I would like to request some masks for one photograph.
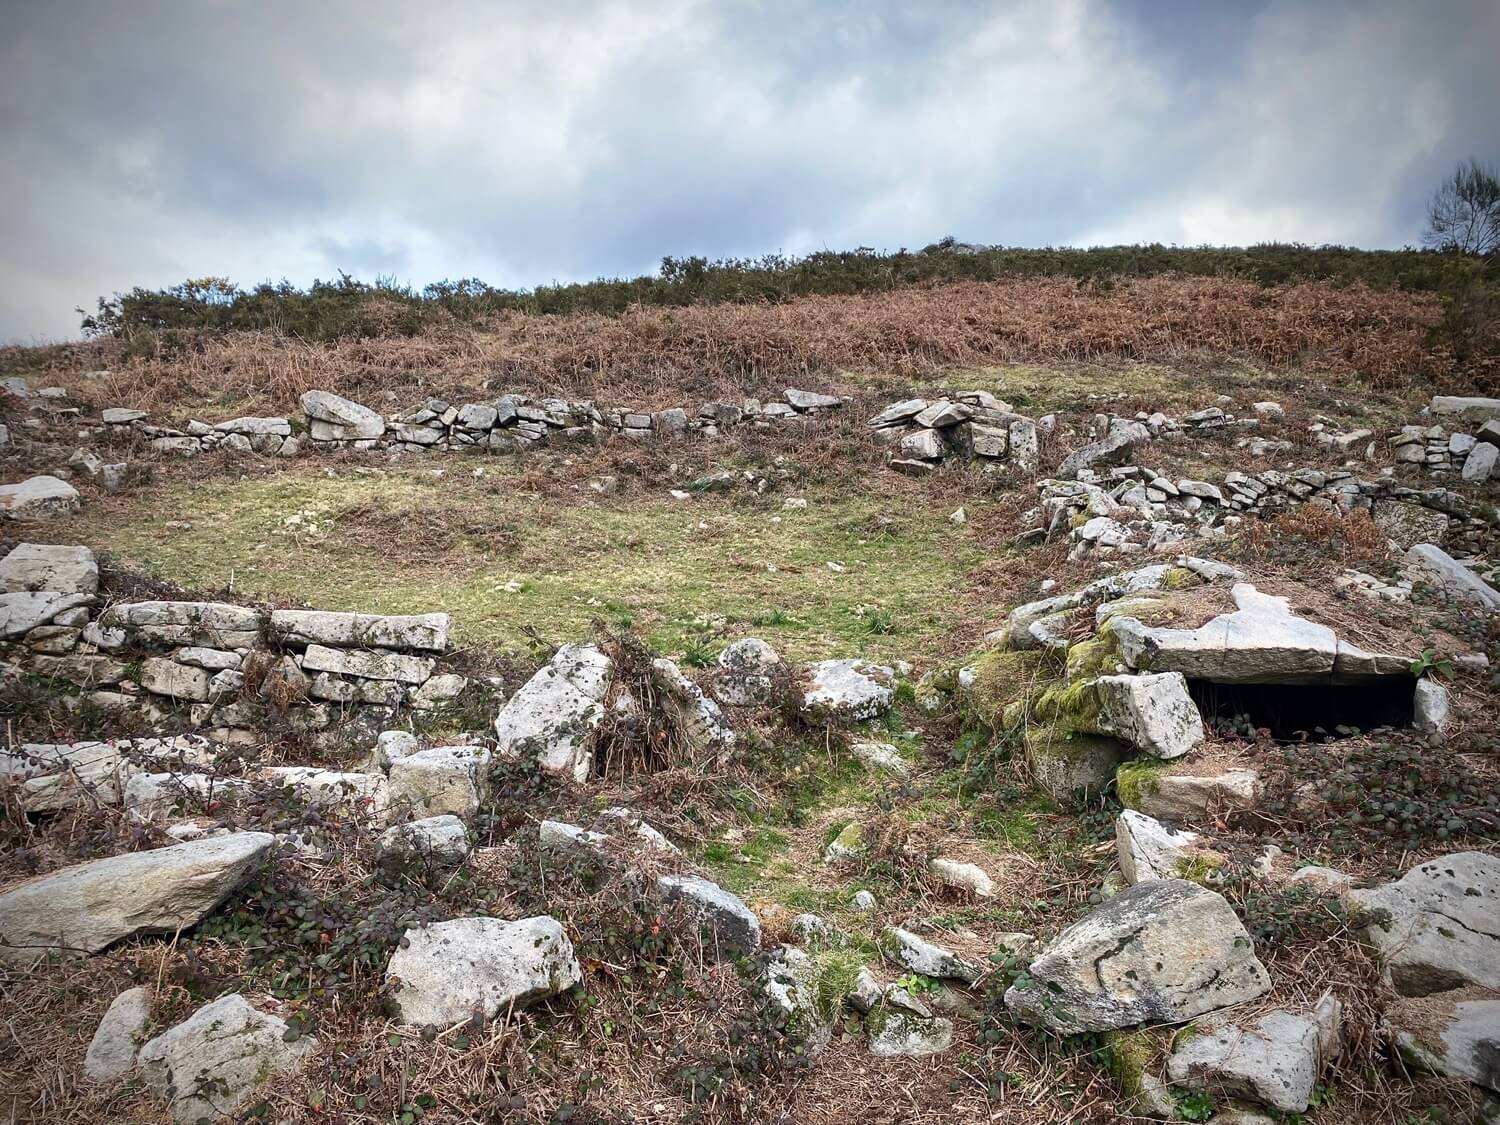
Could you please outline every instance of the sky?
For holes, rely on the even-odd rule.
[[[1500,162],[1500,0],[995,0],[636,0],[627,4],[586,0],[0,0],[0,342],[70,339],[99,295],[214,275],[242,282],[384,275],[415,284],[473,276],[506,288],[654,272],[664,255],[743,256],[827,249],[921,247],[947,234],[967,242],[1032,246],[1146,242],[1241,245],[1269,239],[1393,248],[1418,242],[1427,196],[1461,158]]]

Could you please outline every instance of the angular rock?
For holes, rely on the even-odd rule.
[[[972,986],[983,974],[983,970],[977,965],[965,960],[949,950],[930,942],[903,928],[891,926],[881,931],[877,943],[883,955],[912,971],[936,979],[955,979]]]
[[[1174,1050],[1167,1063],[1168,1077],[1177,1088],[1205,1089],[1221,1095],[1248,1098],[1286,1114],[1303,1114],[1309,1107],[1316,1082],[1323,1069],[1338,1053],[1341,1024],[1341,1004],[1329,993],[1324,993],[1312,1012],[1298,1013],[1278,1009],[1261,1018],[1253,1028],[1245,1029],[1230,1024],[1218,1027],[1201,1028]]]
[[[408,810],[427,816],[450,814],[465,818],[472,817],[478,809],[482,771],[489,762],[488,752],[472,746],[439,746],[412,753],[390,762],[388,796],[393,813]]]
[[[783,945],[767,962],[765,984],[767,999],[779,1017],[787,1034],[804,1055],[811,1057],[819,1053],[831,1039],[834,1022],[842,1002],[842,997],[820,996],[818,964],[808,954],[797,948]]]
[[[41,592],[20,592],[0,594],[0,639],[8,639],[20,636],[48,623],[60,615],[89,603],[93,598],[83,594],[70,594],[45,591]]]
[[[914,417],[927,408],[929,404],[926,399],[915,398],[892,404],[870,419],[868,425],[874,428],[878,428],[900,424]]]
[[[1164,760],[1181,757],[1200,745],[1205,737],[1202,718],[1188,691],[1185,679],[1178,671],[1158,674],[1105,676],[1092,681],[1098,708],[1093,718],[1094,732],[1120,738],[1144,753]]]
[[[98,592],[99,572],[94,553],[86,547],[20,543],[0,561],[0,593],[15,593],[35,591],[48,591],[92,597]]]
[[[70,958],[97,952],[117,941],[139,933],[174,932],[199,922],[250,877],[274,847],[275,837],[264,832],[243,832],[149,851],[129,853],[73,866],[29,881],[0,894],[0,961],[22,965],[51,952]]]
[[[16,484],[0,485],[0,518],[24,521],[48,520],[76,514],[81,508],[81,498],[73,486],[51,475],[39,475]]]
[[[1376,525],[1403,551],[1421,543],[1441,543],[1447,534],[1450,520],[1447,515],[1418,504],[1391,500],[1378,500],[1372,505],[1371,516]]]
[[[356,440],[381,438],[385,433],[385,419],[374,410],[326,391],[315,390],[304,393],[301,398],[303,410],[308,418],[323,425],[321,440]],[[315,426],[313,436],[320,439],[319,428]]]
[[[1161,819],[1191,822],[1230,812],[1245,811],[1253,808],[1260,802],[1262,789],[1257,771],[1243,768],[1228,768],[1221,772],[1202,775],[1183,775],[1154,772],[1127,784],[1122,780],[1117,780],[1117,791],[1123,804],[1149,816]]]
[[[1442,856],[1412,868],[1399,881],[1372,889],[1349,891],[1345,901],[1370,916],[1362,932],[1381,960],[1383,976],[1402,996],[1420,996],[1470,985],[1500,989],[1500,858],[1477,852],[1461,852]]]
[[[1129,617],[1115,617],[1115,630],[1125,662],[1132,668],[1160,672],[1180,672],[1189,678],[1219,683],[1293,683],[1327,681],[1333,674],[1339,641],[1332,629],[1293,615],[1287,598],[1260,593],[1253,585],[1241,582],[1231,588],[1237,611],[1216,617],[1197,629],[1150,628]]]
[[[592,755],[586,745],[588,736],[603,718],[603,703],[612,675],[611,658],[594,646],[574,644],[560,647],[554,657],[511,697],[495,718],[496,752],[503,758],[535,757],[545,771],[571,777],[579,783],[587,779],[592,765]]]
[[[141,686],[151,693],[178,700],[201,702],[209,698],[209,673],[201,668],[178,664],[170,660],[157,657],[147,657],[142,664],[140,679]]]
[[[1450,699],[1448,689],[1431,679],[1425,678],[1417,681],[1414,691],[1413,727],[1418,730],[1431,733],[1444,731],[1450,717]]]
[[[757,638],[745,638],[729,644],[719,655],[714,684],[714,692],[719,701],[728,706],[763,706],[774,702],[775,687],[781,665],[780,657],[768,643]]]
[[[230,994],[201,1007],[192,1016],[142,1046],[138,1059],[142,1077],[154,1093],[169,1100],[178,1125],[233,1119],[273,1075],[296,1072],[317,1046],[316,1040],[304,1036],[288,1042],[289,1025],[279,1017],[258,1011],[240,994]]]
[[[903,437],[898,446],[898,453],[901,458],[922,461],[932,461],[941,459],[945,451],[945,447],[941,437],[936,430],[928,428],[915,431]]]
[[[1403,558],[1404,569],[1441,590],[1449,598],[1489,613],[1500,612],[1500,592],[1483,581],[1471,570],[1434,545],[1427,543],[1413,546]]]
[[[680,720],[679,726],[697,753],[709,752],[724,755],[734,747],[735,733],[717,704],[683,673],[676,663],[663,656],[652,660],[652,680],[665,700],[670,700],[676,707]]]
[[[941,1053],[951,1047],[953,1034],[953,1021],[943,1017],[926,1017],[888,1005],[873,1008],[866,1021],[870,1053],[878,1057],[923,1057]]]
[[[929,871],[939,882],[956,889],[968,891],[980,898],[994,897],[994,884],[988,873],[976,864],[959,861],[945,857],[935,857],[928,862]]]
[[[1485,422],[1500,417],[1500,399],[1481,397],[1449,396],[1434,396],[1431,400],[1429,408],[1432,414],[1458,416],[1466,420],[1476,422]]]
[[[1183,880],[1151,880],[1129,887],[1062,932],[1030,963],[1028,978],[1007,989],[1004,1003],[1016,1019],[1067,1033],[1110,1030],[1150,1022],[1175,1023],[1261,995],[1271,987],[1268,973],[1254,955],[1253,943],[1229,904],[1219,894]]]
[[[469,686],[470,682],[466,677],[449,672],[432,676],[411,694],[410,705],[414,710],[433,710],[460,697]]]
[[[791,388],[785,390],[785,400],[798,411],[806,412],[842,407],[842,400],[835,396]]]
[[[536,916],[512,922],[486,917],[466,917],[408,930],[388,965],[387,976],[401,1023],[443,1029],[476,1017],[487,1020],[516,1007],[565,992],[581,981],[582,974],[571,942],[560,923],[548,916]]]
[[[722,956],[748,956],[760,949],[761,929],[758,918],[739,897],[704,878],[686,874],[660,876],[657,888],[668,906],[680,905],[691,917],[712,952]]]
[[[858,741],[851,745],[851,753],[864,764],[899,777],[908,776],[911,768],[895,746],[889,743],[869,741]]]
[[[806,669],[801,707],[804,714],[823,722],[854,722],[877,717],[888,709],[894,697],[894,690],[890,685],[895,673],[890,667],[869,664],[859,659],[817,661]]]
[[[403,730],[388,730],[380,733],[377,737],[376,746],[371,755],[369,767],[388,773],[393,763],[414,753],[419,749],[419,742],[414,734]]]
[[[293,610],[273,610],[270,616],[270,633],[272,637],[294,645],[324,645],[336,647],[410,649],[443,652],[447,649],[450,621],[447,613],[397,616]]]
[[[140,1046],[137,1038],[149,1022],[151,992],[146,986],[128,989],[116,996],[102,1018],[92,1038],[84,1059],[84,1074],[95,1082],[115,1081],[124,1077],[134,1070]]]
[[[393,826],[381,834],[376,845],[377,856],[383,860],[396,859],[419,859],[447,866],[459,865],[468,856],[470,848],[466,826],[456,815],[444,814]]]
[[[1118,419],[1110,425],[1108,434],[1101,440],[1076,450],[1064,460],[1057,473],[1058,478],[1064,480],[1076,479],[1083,470],[1121,465],[1130,459],[1138,445],[1151,441],[1150,431],[1140,423]]]
[[[41,812],[72,808],[91,801],[106,805],[119,803],[122,784],[135,770],[120,754],[118,744],[111,742],[82,742],[74,744],[25,744],[0,753],[0,779],[19,784],[19,800],[28,812]]]
[[[149,601],[117,604],[106,609],[99,619],[100,628],[116,627],[135,632],[142,638],[168,644],[233,649],[251,647],[260,640],[262,618],[256,610],[226,603],[166,601]]]
[[[1224,857],[1205,847],[1198,833],[1172,830],[1153,818],[1127,808],[1116,819],[1116,843],[1119,865],[1127,883],[1133,884],[1152,879],[1184,879],[1194,867],[1219,868],[1225,863]]]

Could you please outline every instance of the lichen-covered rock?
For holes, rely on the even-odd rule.
[[[1409,549],[1403,559],[1403,567],[1409,574],[1436,588],[1447,597],[1459,603],[1489,613],[1500,612],[1500,592],[1478,577],[1474,572],[1434,544],[1422,543]]]
[[[270,615],[269,630],[272,636],[286,643],[302,646],[316,644],[336,647],[406,649],[442,652],[447,648],[450,623],[448,613],[397,616],[296,610],[273,610]]]
[[[727,706],[763,706],[773,703],[778,675],[781,664],[779,655],[768,643],[757,638],[745,638],[729,644],[720,654],[713,687],[714,693],[720,702]]]
[[[311,436],[316,440],[367,440],[381,438],[385,431],[385,421],[381,415],[369,408],[327,391],[313,390],[304,393],[301,397],[302,410],[311,421]]]
[[[937,979],[955,979],[972,985],[982,976],[983,970],[977,965],[965,960],[949,950],[930,942],[903,928],[891,926],[881,931],[877,943],[883,955],[914,972]]]
[[[143,639],[173,645],[202,646],[224,649],[248,648],[260,641],[262,617],[256,610],[227,603],[167,601],[150,601],[117,604],[106,609],[98,619],[102,628],[118,627]]]
[[[84,1074],[95,1082],[113,1081],[124,1077],[134,1069],[140,1047],[138,1038],[149,1022],[151,993],[148,988],[141,986],[125,990],[115,997],[98,1025],[85,1055]]]
[[[1167,1075],[1176,1088],[1202,1088],[1223,1095],[1248,1098],[1284,1113],[1297,1114],[1307,1111],[1318,1076],[1339,1051],[1342,1009],[1336,998],[1326,992],[1310,1012],[1273,1011],[1260,1019],[1252,1029],[1232,1025],[1199,1027],[1176,1048],[1167,1062]]]
[[[1477,852],[1462,852],[1442,856],[1412,868],[1397,882],[1370,889],[1350,891],[1345,900],[1368,916],[1363,935],[1380,957],[1384,976],[1401,995],[1420,996],[1470,985],[1500,988],[1500,857]]]
[[[488,917],[466,917],[408,930],[387,966],[387,978],[402,1023],[444,1029],[477,1016],[488,1021],[502,1011],[564,992],[580,982],[582,975],[572,944],[560,923],[546,915],[510,922]]]
[[[1259,803],[1262,794],[1258,773],[1253,769],[1233,767],[1200,774],[1175,774],[1165,763],[1149,760],[1122,764],[1116,772],[1116,792],[1125,806],[1155,818],[1189,823],[1216,816],[1252,809]]]
[[[1251,939],[1230,906],[1219,894],[1184,880],[1151,880],[1129,887],[1065,930],[1032,961],[1026,978],[1005,992],[1005,1005],[1017,1019],[1068,1033],[1111,1030],[1149,1022],[1177,1022],[1259,996],[1271,986],[1268,973],[1255,956]]]
[[[302,1036],[289,1041],[288,1024],[278,1017],[257,1010],[240,994],[227,995],[201,1007],[191,1017],[143,1045],[137,1060],[148,1088],[170,1101],[174,1119],[182,1125],[231,1119],[272,1076],[297,1071],[316,1048],[316,1040]]]
[[[765,988],[768,1001],[780,1018],[786,1032],[805,1055],[817,1055],[827,1044],[846,997],[857,987],[858,975],[862,970],[855,954],[828,950],[813,956],[792,946],[783,945],[766,961]]]
[[[1161,759],[1181,757],[1201,745],[1205,735],[1202,718],[1188,691],[1184,677],[1178,672],[1157,674],[1101,676],[1090,685],[1095,695],[1096,709],[1079,717],[1080,722],[1092,721],[1093,732],[1120,738],[1142,752]]]
[[[473,817],[479,805],[482,772],[489,763],[488,751],[472,746],[441,746],[415,752],[393,761],[390,767],[388,789],[389,806],[395,815],[407,810],[425,816],[450,814],[464,818]]]
[[[112,805],[119,803],[122,786],[136,768],[120,754],[120,744],[111,741],[68,744],[24,744],[0,753],[0,779],[17,784],[22,807],[31,812],[57,811],[90,802]]]
[[[566,645],[506,702],[495,719],[496,751],[503,758],[534,757],[544,771],[586,781],[592,765],[592,754],[587,746],[588,736],[603,718],[603,703],[612,676],[612,663],[609,657],[593,645]]]
[[[993,881],[984,869],[975,864],[944,857],[935,857],[929,861],[929,872],[940,882],[955,889],[967,891],[981,898],[994,897]]]
[[[0,960],[21,965],[53,952],[69,958],[97,952],[117,941],[139,933],[174,932],[195,924],[219,905],[256,870],[273,848],[276,838],[265,832],[243,832],[149,851],[124,854],[69,867],[29,881],[0,894]]]
[[[0,641],[16,638],[50,622],[61,615],[88,604],[92,600],[91,596],[80,593],[66,593],[50,591],[19,591],[0,594]]]
[[[81,499],[76,489],[65,481],[49,475],[38,475],[19,483],[0,485],[0,518],[22,521],[48,520],[75,514],[81,509]]]
[[[455,866],[463,862],[470,850],[467,830],[463,821],[451,813],[423,818],[394,826],[385,830],[376,841],[376,856],[383,861],[420,860],[443,866]]]
[[[816,662],[806,669],[801,708],[809,717],[826,722],[855,722],[877,717],[889,708],[894,696],[892,684],[895,674],[891,668],[867,663],[857,658]]]
[[[941,1053],[951,1047],[953,1035],[953,1022],[945,1017],[925,1016],[888,1004],[881,1004],[871,1009],[865,1020],[871,1054],[880,1057],[923,1057]]]
[[[1024,735],[1023,750],[1033,778],[1037,784],[1055,797],[1065,799],[1079,792],[1101,792],[1114,776],[1119,765],[1131,752],[1119,739],[1069,730],[1058,725],[1028,725]]]
[[[664,875],[658,881],[659,892],[667,905],[683,908],[697,927],[711,951],[731,956],[751,955],[761,947],[761,928],[759,919],[739,897],[704,878],[693,875]]]
[[[735,732],[715,701],[709,697],[685,675],[676,663],[664,656],[652,660],[652,678],[657,687],[676,707],[681,720],[680,726],[696,752],[724,755],[734,748]]]
[[[338,649],[316,644],[308,646],[300,662],[304,671],[325,672],[361,678],[421,685],[432,675],[434,660],[384,650]]]

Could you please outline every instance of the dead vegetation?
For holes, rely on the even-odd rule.
[[[429,334],[309,343],[263,330],[204,336],[155,354],[127,356],[123,343],[114,340],[0,352],[0,370],[36,372],[81,394],[164,413],[206,402],[240,409],[294,411],[297,397],[308,389],[329,389],[384,410],[426,394],[473,398],[486,389],[598,397],[647,409],[678,404],[685,391],[700,397],[778,394],[789,382],[815,384],[842,371],[875,371],[908,378],[947,367],[1029,362],[1201,362],[1233,355],[1275,366],[1358,376],[1387,391],[1427,376],[1462,382],[1463,372],[1434,339],[1443,312],[1437,295],[1311,281],[1264,288],[1252,282],[1210,278],[1156,277],[1097,286],[1056,278],[939,284],[857,296],[808,296],[778,304],[718,304],[666,309],[636,306],[617,316],[500,314],[477,326],[447,324]]]

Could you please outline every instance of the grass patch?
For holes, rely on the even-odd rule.
[[[983,558],[971,535],[948,526],[943,512],[920,509],[883,524],[886,506],[879,494],[809,489],[807,510],[782,512],[777,498],[705,495],[684,504],[663,495],[627,496],[593,504],[520,491],[510,462],[475,458],[441,471],[409,464],[375,476],[295,470],[260,478],[162,481],[143,493],[102,499],[79,524],[77,535],[132,566],[191,589],[218,590],[336,610],[393,613],[450,611],[459,643],[520,650],[532,629],[554,643],[581,638],[593,617],[637,623],[654,646],[674,653],[705,648],[705,635],[723,638],[752,629],[792,660],[854,655],[893,660],[936,647],[964,594],[964,574]],[[871,608],[901,627],[896,633],[869,628]]]

